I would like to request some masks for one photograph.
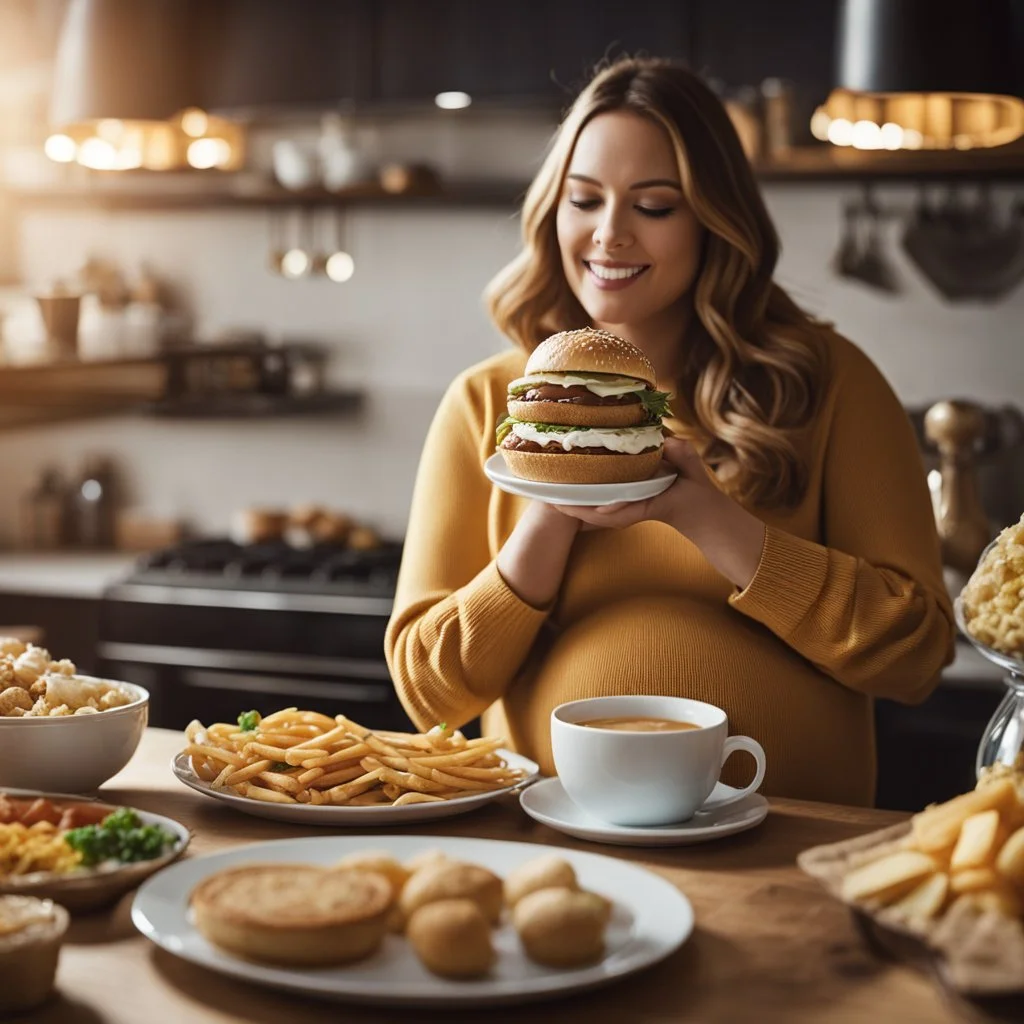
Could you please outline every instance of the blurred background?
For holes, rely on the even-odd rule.
[[[809,311],[831,320],[870,355],[891,382],[917,427],[954,594],[994,532],[1024,512],[1024,351],[1024,142],[1024,2],[932,0],[674,0],[524,0],[514,5],[435,0],[0,0],[0,620],[33,628],[57,657],[152,688],[154,724],[179,727],[191,718],[234,717],[241,705],[344,707],[359,721],[402,724],[381,650],[418,456],[433,411],[452,376],[507,345],[487,320],[479,295],[519,246],[518,204],[562,112],[598,62],[629,53],[679,58],[704,75],[727,104],[783,240],[779,279]],[[969,786],[978,742],[1005,689],[999,671],[964,647],[933,699],[916,710],[878,703],[882,805],[915,808]]]

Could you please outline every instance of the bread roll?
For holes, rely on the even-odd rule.
[[[425,966],[435,974],[452,978],[472,978],[488,973],[495,960],[495,953],[487,920],[477,903],[469,899],[447,899],[428,903],[418,908],[410,917],[406,934],[416,953]]]
[[[560,887],[537,890],[519,900],[513,912],[513,923],[527,956],[536,962],[553,967],[573,967],[599,959],[604,949],[604,931],[610,915],[610,904],[602,897],[593,893]]]

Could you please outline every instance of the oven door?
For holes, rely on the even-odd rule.
[[[99,647],[102,674],[108,678],[131,680],[149,689],[151,696],[150,725],[182,730],[191,720],[233,722],[241,712],[254,709],[264,716],[285,707],[296,707],[329,715],[344,714],[360,724],[381,729],[406,730],[412,727],[396,696],[384,662],[280,655],[236,651],[186,649],[104,641]]]

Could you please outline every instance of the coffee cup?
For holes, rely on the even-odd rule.
[[[759,743],[748,736],[728,736],[727,714],[716,706],[689,698],[643,695],[625,695],[576,700],[558,706],[551,713],[551,736],[554,765],[565,792],[580,808],[604,822],[622,826],[660,826],[687,821],[702,809],[715,810],[738,802],[761,787],[766,767],[765,752]],[[733,795],[707,803],[725,762],[737,750],[749,751],[757,763],[753,782]]]

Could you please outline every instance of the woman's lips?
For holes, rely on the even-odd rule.
[[[649,265],[630,265],[610,266],[583,261],[589,281],[601,290],[621,290],[628,287],[636,281],[649,269]],[[616,276],[601,276],[613,274]]]

